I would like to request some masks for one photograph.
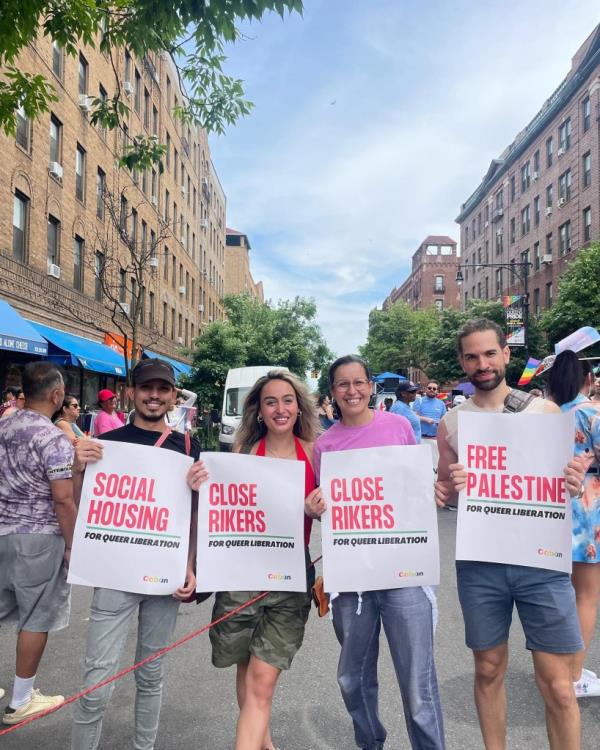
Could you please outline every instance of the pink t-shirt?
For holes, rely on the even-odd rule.
[[[94,421],[93,432],[95,437],[107,432],[122,427],[123,423],[115,411],[111,416],[106,412],[101,410],[97,414]]]
[[[397,445],[416,445],[414,432],[408,420],[403,416],[383,411],[373,411],[373,418],[368,424],[357,426],[346,426],[340,421],[336,422],[316,440],[313,452],[313,458],[315,473],[319,483],[321,457],[322,453],[328,452]]]

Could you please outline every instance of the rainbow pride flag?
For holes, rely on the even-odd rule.
[[[519,380],[517,385],[522,386],[527,385],[533,378],[541,362],[541,361],[534,358],[530,357]]]

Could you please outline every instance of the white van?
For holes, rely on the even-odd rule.
[[[226,377],[219,435],[219,447],[221,451],[231,451],[236,430],[240,423],[245,398],[248,392],[258,379],[274,369],[288,369],[283,367],[263,365],[230,369]]]

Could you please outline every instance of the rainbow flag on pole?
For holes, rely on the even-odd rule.
[[[534,358],[530,357],[519,380],[517,385],[524,386],[528,384],[533,378],[541,362],[541,361]]]

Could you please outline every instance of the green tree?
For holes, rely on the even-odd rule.
[[[20,106],[32,120],[49,110],[50,104],[57,99],[53,85],[41,74],[32,75],[19,69],[18,55],[40,35],[49,36],[64,48],[67,54],[75,56],[80,44],[98,48],[109,57],[114,70],[118,70],[116,52],[124,47],[149,65],[148,53],[164,55],[172,60],[185,93],[185,100],[173,113],[183,121],[194,123],[209,132],[222,133],[226,127],[249,113],[253,105],[245,99],[241,81],[224,73],[224,43],[236,40],[239,36],[236,26],[240,21],[259,20],[266,11],[276,11],[282,18],[286,11],[302,13],[302,0],[150,0],[3,0],[0,15],[0,65],[3,69],[4,80],[0,81],[0,125],[10,136],[16,133],[16,111]],[[122,127],[128,116],[129,109],[118,81],[117,88],[105,103],[97,98],[93,104],[92,123],[99,123],[109,129]],[[143,170],[161,159],[165,149],[153,138],[137,134],[122,157],[123,165]]]
[[[550,344],[553,345],[581,327],[590,325],[596,327],[600,326],[600,240],[585,249],[582,249],[574,260],[570,262],[564,275],[559,282],[557,297],[552,307],[541,314],[540,325],[547,334]],[[594,356],[589,353],[600,349],[597,344],[594,349],[586,350],[587,356]]]
[[[281,301],[275,306],[270,303],[263,303],[246,295],[230,295],[225,297],[223,302],[228,319],[210,324],[196,340],[190,353],[193,358],[193,369],[187,380],[188,385],[198,392],[203,405],[217,406],[221,402],[226,375],[230,368],[265,364],[286,367],[303,379],[308,371],[313,369],[324,370],[332,355],[324,341],[319,327],[315,321],[317,310],[314,301],[301,298]]]

